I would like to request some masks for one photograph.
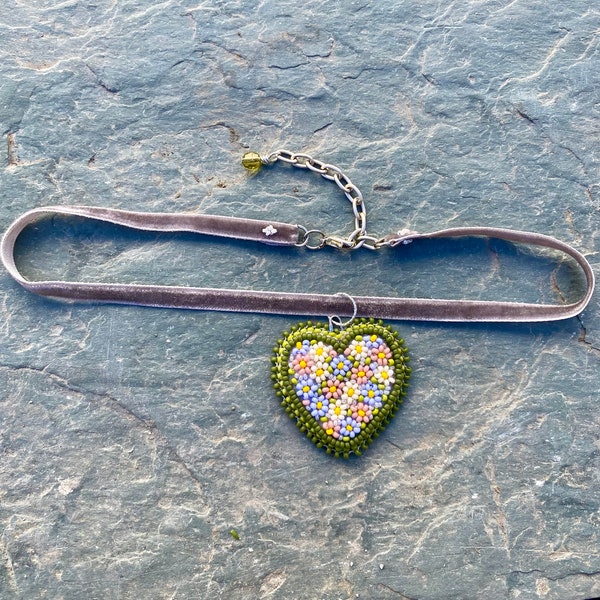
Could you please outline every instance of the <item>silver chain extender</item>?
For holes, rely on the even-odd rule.
[[[362,247],[373,250],[378,249],[389,244],[384,238],[377,238],[367,234],[367,216],[365,203],[361,191],[339,167],[316,159],[306,153],[296,153],[281,149],[261,158],[262,165],[271,165],[280,161],[298,168],[307,169],[320,175],[327,180],[332,181],[342,190],[351,204],[354,217],[354,230],[345,238],[340,236],[327,234],[320,230],[309,230],[299,225],[303,236],[297,245],[312,249],[320,249],[327,245],[339,248],[356,249]]]

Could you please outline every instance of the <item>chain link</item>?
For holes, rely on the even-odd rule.
[[[305,153],[294,153],[283,149],[274,152],[265,157],[261,157],[262,163],[266,165],[274,164],[278,160],[298,168],[309,170],[320,175],[327,180],[333,181],[344,194],[351,204],[354,218],[354,229],[348,237],[343,237],[318,233],[323,236],[318,244],[310,243],[309,237],[317,233],[313,230],[309,231],[302,227],[302,238],[298,244],[313,249],[317,249],[329,245],[339,248],[357,249],[363,246],[370,249],[377,249],[383,245],[382,241],[367,235],[366,229],[367,225],[367,216],[365,204],[360,190],[341,169],[334,165],[318,160]]]

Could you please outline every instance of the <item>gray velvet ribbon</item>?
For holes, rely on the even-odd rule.
[[[170,286],[76,282],[55,280],[29,281],[21,274],[15,262],[14,245],[21,232],[28,226],[45,217],[72,215],[115,224],[138,230],[166,232],[189,232],[287,246],[297,246],[301,230],[299,226],[282,223],[211,215],[132,212],[98,207],[61,206],[37,208],[22,215],[7,230],[2,240],[0,251],[2,261],[11,276],[26,289],[39,295],[69,300],[192,309],[320,316],[350,316],[355,311],[347,296],[339,295]],[[578,301],[567,304],[543,304],[512,302],[363,296],[353,296],[357,316],[388,319],[457,322],[534,322],[560,320],[578,315],[588,305],[594,289],[594,274],[586,258],[572,247],[552,237],[536,233],[489,227],[461,227],[421,234],[412,232],[387,236],[386,241],[392,247],[424,239],[468,237],[480,236],[556,250],[573,258],[585,274],[586,291]]]

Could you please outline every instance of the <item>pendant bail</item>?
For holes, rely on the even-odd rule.
[[[341,331],[348,327],[352,324],[355,319],[357,315],[357,305],[353,297],[346,293],[342,292],[339,292],[333,295],[336,296],[343,296],[349,299],[352,303],[353,309],[353,313],[350,319],[343,321],[341,319],[338,315],[332,315],[328,316],[329,327],[329,331],[332,332],[336,326]]]

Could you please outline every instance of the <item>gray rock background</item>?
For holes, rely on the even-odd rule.
[[[12,598],[435,599],[582,599],[600,595],[599,310],[597,295],[581,318],[553,324],[503,326],[396,323],[412,351],[412,389],[401,412],[374,446],[359,460],[337,461],[314,448],[280,409],[269,379],[271,347],[293,319],[269,316],[64,304],[38,298],[21,289],[5,273],[0,275],[0,598]],[[188,211],[273,218],[342,233],[350,227],[349,205],[336,187],[314,175],[280,165],[249,179],[238,162],[247,147],[265,153],[283,146],[342,166],[365,194],[372,233],[480,224],[530,229],[559,237],[583,250],[597,270],[600,216],[598,121],[600,115],[599,12],[590,1],[469,0],[463,3],[317,0],[288,4],[274,1],[6,0],[0,19],[0,127],[6,144],[0,172],[0,225],[4,230],[22,211],[47,204],[89,204],[152,211]],[[154,236],[60,219],[24,234],[17,253],[24,273],[79,279],[365,293],[552,301],[581,291],[581,278],[567,265],[496,242],[444,242],[378,254],[286,251],[184,236]]]

